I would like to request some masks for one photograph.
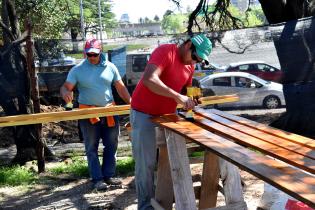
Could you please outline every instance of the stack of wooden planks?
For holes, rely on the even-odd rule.
[[[167,115],[154,118],[153,121],[168,131],[167,144],[169,144],[176,140],[177,136],[183,137],[175,142],[178,143],[187,139],[203,147],[211,153],[252,174],[293,197],[303,202],[313,208],[315,208],[315,146],[314,139],[307,138],[299,135],[287,132],[240,117],[217,110],[213,109],[208,110],[200,109],[195,109],[194,122],[190,122],[176,115]],[[170,158],[170,164],[179,171],[189,167],[172,163]],[[185,154],[181,151],[169,151],[168,155],[179,154]],[[180,183],[188,188],[191,183]],[[174,186],[180,180],[173,179]],[[208,176],[208,173],[203,173],[203,176]],[[181,185],[177,187],[183,188]],[[172,149],[168,147],[168,150]]]

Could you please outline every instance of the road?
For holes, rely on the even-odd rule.
[[[261,42],[261,43],[253,45],[252,45],[242,54],[229,53],[228,51],[223,48],[219,46],[213,49],[213,51],[210,56],[210,58],[211,62],[216,63],[220,65],[226,65],[233,62],[236,62],[252,60],[257,60],[264,61],[278,68],[280,68],[280,66],[277,54],[276,55],[276,50],[273,42]]]
[[[280,65],[274,44],[272,41],[266,42],[261,42],[262,38],[258,38],[259,42],[255,44],[250,43],[246,43],[246,38],[251,38],[247,35],[243,35],[247,37],[242,38],[242,44],[240,44],[241,48],[245,46],[248,46],[244,53],[240,54],[232,53],[229,52],[225,49],[219,43],[214,47],[212,52],[209,58],[210,58],[211,62],[221,65],[228,65],[229,63],[236,62],[252,60],[257,60],[264,61],[280,69]],[[158,42],[162,44],[163,43],[173,43],[173,38],[169,36],[169,37],[166,36],[164,37],[137,38],[131,38],[127,40],[122,40],[116,39],[114,42],[121,45],[128,44],[144,44],[151,45],[152,50],[158,46]],[[224,44],[228,46],[232,51],[240,51],[243,50],[238,48],[235,40],[230,38],[226,38],[228,39]]]

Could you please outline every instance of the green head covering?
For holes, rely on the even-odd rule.
[[[212,50],[212,44],[210,40],[203,34],[198,34],[200,35],[195,35],[195,36],[191,38],[191,40],[196,49],[196,51],[197,55],[205,61],[207,65],[209,64],[209,60],[208,56],[209,56]]]

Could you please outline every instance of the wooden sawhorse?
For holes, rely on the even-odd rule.
[[[203,168],[199,197],[196,197],[193,186],[185,138],[169,130],[161,128],[157,128],[157,143],[159,150],[159,154],[156,189],[156,198],[151,200],[151,202],[155,209],[172,209],[174,198],[175,195],[176,209],[180,210],[185,209],[190,210],[197,209],[196,199],[199,199],[199,209],[228,210],[238,210],[247,209],[246,203],[244,201],[240,175],[237,167],[220,158],[216,155],[206,150],[204,155]],[[219,177],[223,180],[223,189],[227,206],[215,208],[217,200]]]

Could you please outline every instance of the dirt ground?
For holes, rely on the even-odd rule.
[[[94,191],[88,179],[79,179],[75,177],[52,177],[45,183],[38,184],[31,187],[4,187],[0,188],[0,209],[38,209],[42,210],[63,209],[61,210],[70,209],[90,210],[103,209],[119,209],[134,210],[137,206],[137,202],[133,176],[120,177],[122,180],[122,185],[117,187],[112,186],[107,191],[101,192]],[[69,151],[83,151],[83,145],[80,141],[77,131],[77,121],[68,121],[70,122],[50,123],[44,124],[43,131],[43,135],[49,145],[53,148],[57,155],[61,157]],[[263,182],[248,173],[241,171],[242,178],[245,183],[244,192],[244,197],[249,210],[256,210],[263,192]],[[15,150],[12,139],[8,137],[11,131],[6,128],[0,128],[0,162],[9,161],[14,155]],[[281,113],[271,114],[257,115],[245,115],[243,116],[266,124],[277,118]],[[121,136],[119,142],[119,147],[130,148],[127,133],[123,126],[121,126]],[[202,168],[202,164],[191,165],[193,175],[201,172]],[[48,107],[42,106],[42,111],[57,111],[63,109],[59,107]],[[218,192],[218,206],[224,205],[224,197]],[[47,163],[46,168],[51,167],[54,163]],[[121,124],[122,125],[129,119],[123,118]],[[40,176],[49,176],[47,173]]]

